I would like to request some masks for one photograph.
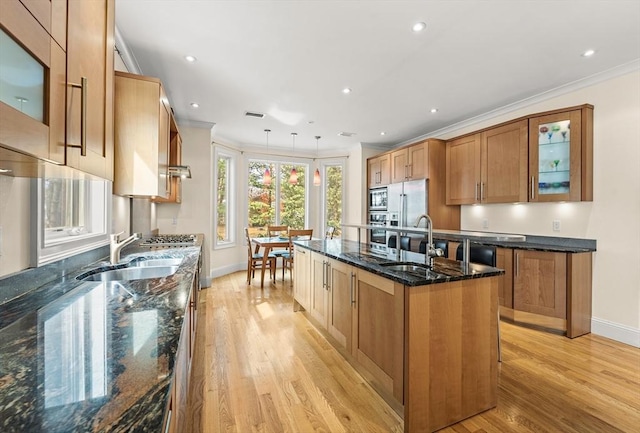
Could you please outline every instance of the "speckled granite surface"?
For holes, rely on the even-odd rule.
[[[461,262],[442,258],[436,258],[433,269],[420,269],[413,271],[399,271],[391,270],[387,265],[392,265],[398,263],[396,255],[391,253],[383,254],[373,252],[364,244],[359,244],[354,241],[336,239],[328,240],[295,241],[296,245],[322,254],[332,258],[409,286],[416,286],[476,278],[480,278],[504,274],[504,270],[472,263],[466,269]],[[411,263],[424,264],[426,258],[423,254],[401,251],[400,263]]]
[[[173,368],[188,297],[198,265],[200,245],[193,247],[151,250],[137,247],[124,249],[123,262],[141,257],[152,258],[180,257],[182,261],[175,274],[162,278],[107,283],[77,281],[75,276],[90,269],[88,267],[56,279],[0,306],[0,432],[155,432],[160,431],[169,394]],[[107,262],[97,262],[93,267],[106,266]]]

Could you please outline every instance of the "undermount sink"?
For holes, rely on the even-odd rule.
[[[391,270],[395,271],[414,272],[418,271],[418,272],[430,270],[429,266],[423,264],[413,263],[406,263],[408,262],[401,263],[393,262],[391,263],[384,263],[379,265]]]
[[[164,258],[160,259],[143,260],[131,263],[128,267],[158,267],[175,266],[179,266],[182,262],[182,258]]]
[[[119,269],[110,270],[90,275],[82,280],[85,281],[99,281],[103,282],[116,281],[124,281],[146,279],[167,277],[174,274],[180,266],[175,265],[171,266],[148,266],[137,266]]]

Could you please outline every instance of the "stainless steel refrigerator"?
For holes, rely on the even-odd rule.
[[[389,225],[394,226],[412,226],[420,215],[428,213],[428,180],[422,178],[421,180],[409,181],[388,185],[388,203]],[[419,235],[411,235],[412,239],[412,250],[418,250],[419,239],[423,237]],[[395,233],[387,232],[387,240]],[[421,222],[421,227],[425,224]]]

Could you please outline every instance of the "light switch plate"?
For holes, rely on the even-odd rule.
[[[484,218],[486,219],[483,219],[482,224],[482,228],[484,229],[488,229],[489,227],[489,223],[488,219]]]
[[[553,220],[553,231],[561,231],[561,221],[559,220]]]

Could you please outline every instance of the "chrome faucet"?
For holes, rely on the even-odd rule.
[[[429,267],[433,267],[434,263],[434,258],[443,256],[444,254],[443,250],[439,248],[435,248],[433,241],[433,237],[432,228],[433,224],[430,216],[426,214],[421,214],[417,219],[413,226],[417,228],[422,219],[426,219],[427,223],[426,229],[428,229],[427,238],[428,243],[425,255],[425,262]]]
[[[120,253],[122,249],[127,245],[136,240],[142,237],[142,233],[135,233],[131,236],[121,241],[119,240],[119,236],[125,232],[121,232],[116,234],[111,234],[110,247],[110,261],[113,265],[117,264],[120,260]]]

